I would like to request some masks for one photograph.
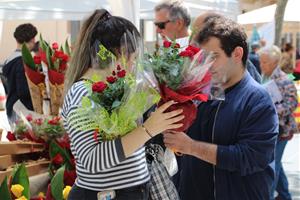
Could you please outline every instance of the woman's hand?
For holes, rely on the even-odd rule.
[[[181,123],[177,123],[180,121],[184,118],[184,115],[180,115],[183,111],[182,109],[176,110],[169,112],[163,113],[172,105],[177,103],[173,101],[168,101],[157,109],[156,111],[152,113],[150,117],[148,118],[144,124],[144,126],[149,132],[152,136],[154,136],[167,130],[180,128],[180,127],[184,125]]]

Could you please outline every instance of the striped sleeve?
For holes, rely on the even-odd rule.
[[[80,105],[81,100],[83,96],[86,96],[88,92],[85,88],[84,83],[80,85],[76,85],[71,88],[69,92],[65,98],[64,103],[62,114],[64,121],[64,125],[66,129],[70,136],[70,139],[76,153],[77,157],[77,162],[80,162],[85,169],[91,173],[97,173],[111,168],[121,163],[126,159],[121,142],[120,138],[110,141],[106,141],[102,142],[99,138],[99,134],[94,135],[94,130],[88,130],[84,131],[80,130],[73,118],[72,115]],[[86,120],[88,120],[88,116],[86,116]]]

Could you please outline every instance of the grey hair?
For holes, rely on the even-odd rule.
[[[279,62],[281,58],[281,52],[280,48],[274,45],[266,47],[265,47],[261,49],[257,52],[259,56],[263,54],[268,55],[270,58],[271,59],[275,61],[278,61]]]
[[[171,21],[174,21],[178,19],[183,19],[186,27],[187,27],[190,25],[191,21],[191,16],[190,16],[188,8],[186,7],[182,1],[176,0],[171,1],[169,0],[170,1],[165,1],[155,6],[155,12],[157,12],[163,9],[169,11],[169,17]]]

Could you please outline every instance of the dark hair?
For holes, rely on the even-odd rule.
[[[198,34],[197,38],[196,36],[196,41],[200,44],[202,44],[208,41],[211,37],[215,37],[219,39],[220,41],[222,50],[224,50],[225,54],[229,57],[230,57],[235,48],[239,46],[243,48],[243,52],[242,63],[246,66],[247,57],[248,53],[247,36],[246,34],[240,25],[233,21],[227,18],[223,17],[210,17],[212,18],[208,19],[203,28]]]
[[[29,23],[25,23],[27,24],[22,24],[20,25],[15,29],[14,36],[18,43],[23,44],[25,41],[26,43],[28,42],[36,36],[38,32],[37,31],[36,27]]]
[[[293,48],[293,47],[291,43],[286,43],[284,49],[285,52],[287,52],[294,49]]]
[[[108,59],[104,62],[97,60],[97,55],[96,55],[99,50],[99,45],[101,44],[118,58],[121,53],[127,53],[124,55],[128,56],[137,50],[138,44],[133,43],[136,41],[131,40],[126,43],[124,39],[124,35],[129,36],[127,37],[133,36],[137,38],[135,39],[140,39],[140,35],[138,31],[134,25],[128,20],[121,17],[111,16],[109,12],[104,9],[98,9],[93,12],[93,14],[87,18],[80,30],[79,36],[78,36],[72,56],[71,61],[66,73],[65,84],[65,92],[70,88],[73,83],[80,79],[87,69],[93,66],[104,67],[109,67],[109,65],[112,60]],[[122,52],[122,48],[126,45],[127,52]]]
[[[99,51],[99,44],[102,44],[104,46],[116,56],[121,53],[120,48],[126,44],[127,45],[126,50],[126,54],[128,55],[136,51],[137,47],[134,43],[133,38],[126,38],[129,40],[125,41],[125,35],[128,37],[133,35],[138,38],[140,38],[140,35],[136,27],[128,20],[122,17],[112,16],[106,11],[103,17],[93,31],[91,41],[90,40],[92,47],[94,44],[95,51],[92,53],[95,54]]]
[[[216,13],[209,13],[205,18],[203,21],[205,23],[206,23],[210,20],[214,19],[215,18],[221,18],[225,17],[220,14]]]

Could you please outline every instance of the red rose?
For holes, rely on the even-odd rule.
[[[174,48],[180,48],[180,44],[176,43],[174,46]]]
[[[117,72],[117,76],[120,78],[121,78],[125,77],[126,73],[126,71],[124,70],[120,70],[122,71]]]
[[[8,131],[7,134],[6,138],[10,141],[12,141],[16,140],[16,138],[14,134],[10,131]]]
[[[52,45],[52,49],[57,50],[59,47],[58,43],[56,42],[55,41]]]
[[[48,120],[48,124],[51,125],[58,125],[58,122],[57,121],[52,119],[53,120]]]
[[[115,82],[116,81],[116,77],[110,76],[106,78],[107,82],[111,83],[111,84]]]
[[[118,63],[117,68],[118,71],[121,70],[121,67]]]
[[[65,71],[67,67],[67,63],[63,62],[62,62],[59,67],[60,72],[61,71]]]
[[[44,120],[40,118],[35,120],[34,119],[34,123],[38,125],[42,125],[43,121]]]
[[[194,55],[194,53],[193,52],[189,50],[186,50],[181,52],[180,51],[179,56],[184,57],[193,57]]]
[[[165,41],[164,40],[163,45],[165,48],[169,48],[170,47],[172,43],[168,41]]]
[[[26,119],[30,122],[31,122],[33,118],[32,119],[32,114],[31,116],[30,114],[26,116]]]
[[[93,137],[96,142],[98,142],[98,135],[99,131],[100,130],[96,129],[93,134]]]
[[[34,56],[34,58],[33,59],[35,64],[40,65],[41,63],[41,57],[39,56]]]
[[[69,61],[69,56],[67,54],[63,54],[62,57],[62,61],[67,62]]]
[[[113,70],[112,75],[115,76],[116,74],[115,70],[114,72]]]
[[[64,55],[66,55],[62,52],[64,51],[55,51],[54,54],[55,57],[58,58],[63,59]]]
[[[190,45],[184,50],[188,51],[186,50],[191,51],[194,53],[194,55],[198,53],[200,50],[201,49]]]
[[[63,163],[64,161],[63,157],[58,153],[59,154],[54,155],[56,156],[52,158],[52,162],[57,165],[59,165]]]
[[[71,171],[65,170],[64,173],[64,184],[67,185],[71,186],[74,184],[77,174],[76,176],[76,171],[74,170],[69,170]]]
[[[97,82],[92,85],[92,91],[94,92],[101,93],[102,92],[106,89],[107,85],[106,83],[100,81],[98,82]]]

